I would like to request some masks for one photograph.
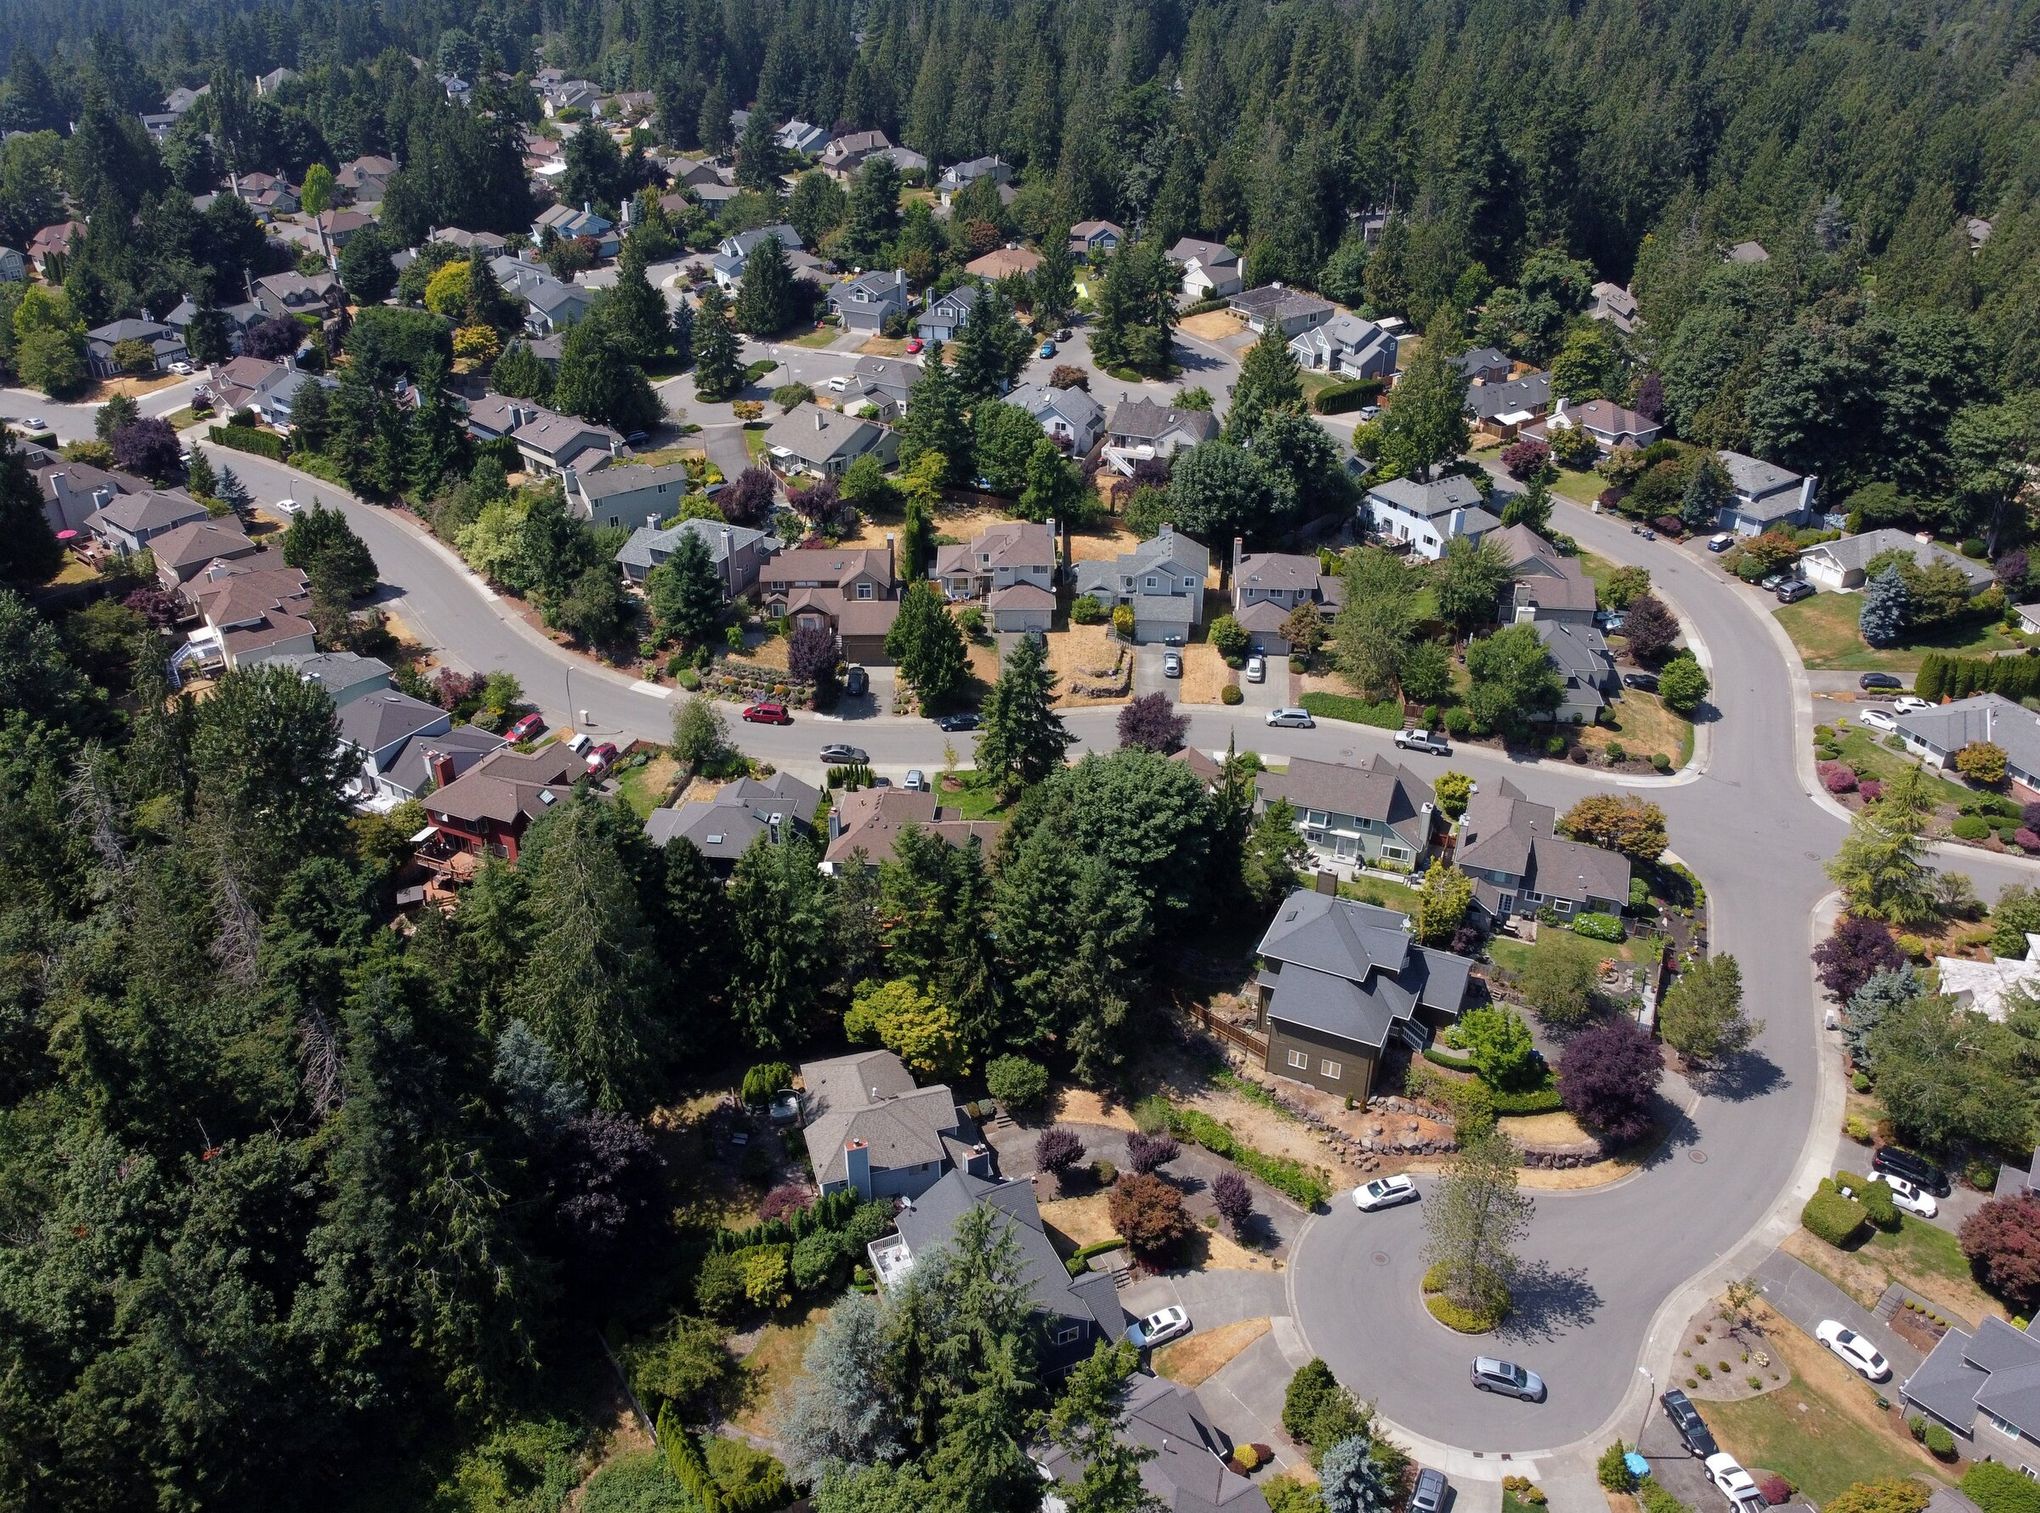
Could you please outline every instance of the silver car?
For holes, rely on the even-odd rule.
[[[1542,1402],[1548,1390],[1540,1377],[1517,1364],[1482,1356],[1474,1358],[1470,1370],[1470,1379],[1478,1390],[1510,1395],[1526,1401]]]
[[[1309,711],[1301,708],[1277,708],[1269,712],[1265,718],[1265,724],[1271,727],[1314,728],[1315,722]]]
[[[906,774],[902,785],[907,791],[918,792],[924,792],[929,790],[929,785],[922,769],[910,769]]]

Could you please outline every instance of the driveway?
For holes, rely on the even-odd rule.
[[[1132,646],[1133,665],[1132,692],[1136,697],[1152,693],[1163,693],[1173,702],[1181,698],[1181,679],[1165,676],[1163,669],[1164,654],[1171,649],[1155,643]]]
[[[1797,1258],[1779,1251],[1767,1259],[1755,1272],[1767,1303],[1811,1338],[1820,1322],[1834,1318],[1870,1341],[1888,1359],[1893,1376],[1877,1387],[1888,1395],[1895,1394],[1897,1384],[1915,1372],[1925,1357],[1883,1325],[1832,1282]]]
[[[1241,709],[1264,717],[1272,709],[1288,706],[1291,679],[1286,656],[1263,656],[1265,675],[1261,682],[1250,681],[1242,669],[1238,686],[1242,694]]]

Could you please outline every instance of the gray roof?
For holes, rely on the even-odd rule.
[[[432,776],[431,760],[435,755],[451,758],[455,778],[475,766],[483,757],[507,744],[501,737],[471,724],[463,724],[435,734],[414,736],[407,740],[383,771],[392,785],[412,793],[418,793]]]
[[[1487,369],[1497,367],[1506,369],[1512,366],[1511,359],[1497,348],[1486,347],[1467,350],[1453,360],[1463,375],[1471,376]]]
[[[1902,1396],[1958,1429],[1969,1432],[1978,1408],[2008,1423],[2028,1437],[2040,1437],[2040,1342],[1997,1317],[1985,1317],[1973,1335],[1951,1327],[1922,1365],[1902,1385]]]
[[[806,1140],[819,1183],[845,1181],[844,1145],[853,1138],[866,1141],[873,1171],[943,1160],[946,1154],[942,1133],[957,1128],[961,1118],[950,1090],[943,1085],[919,1089],[897,1056],[889,1051],[872,1051],[802,1065]]]
[[[1210,551],[1194,539],[1165,526],[1163,532],[1115,559],[1086,561],[1076,564],[1076,587],[1079,592],[1101,589],[1112,594],[1122,593],[1118,581],[1122,577],[1137,579],[1150,572],[1166,572],[1175,577],[1194,576],[1202,583],[1210,565]]]
[[[1207,440],[1219,435],[1218,421],[1209,412],[1177,409],[1160,405],[1151,399],[1144,397],[1137,401],[1122,400],[1113,411],[1107,429],[1113,436],[1126,436],[1138,440],[1157,440],[1178,429],[1194,433],[1198,440]]]
[[[734,862],[759,835],[769,834],[774,817],[779,818],[783,837],[810,826],[819,802],[819,791],[782,772],[765,781],[747,777],[725,785],[710,799],[688,801],[652,812],[645,824],[649,840],[662,847],[677,836],[689,840],[706,857]]]
[[[870,270],[857,277],[829,287],[827,296],[829,303],[838,306],[854,303],[873,304],[891,302],[904,307],[909,298],[909,288],[903,272],[896,270]],[[862,293],[866,298],[862,301],[853,300],[853,296]]]
[[[1457,865],[1467,873],[1495,872],[1518,880],[1513,886],[1582,905],[1590,898],[1621,901],[1628,898],[1631,866],[1620,854],[1557,837],[1554,808],[1529,801],[1508,779],[1503,779],[1475,794],[1462,821]],[[1475,876],[1476,897],[1493,914],[1500,889],[1485,878]]]
[[[784,252],[804,250],[804,244],[796,230],[788,224],[776,224],[740,233],[725,239],[721,246],[729,254],[739,258],[746,258],[770,239],[776,239]]]
[[[1261,941],[1257,953],[1271,964],[1260,980],[1274,987],[1269,1016],[1368,1046],[1381,1047],[1395,1024],[1410,1017],[1419,1006],[1456,1015],[1464,999],[1473,962],[1465,958],[1413,944],[1407,917],[1395,911],[1300,889],[1284,901]]]
[[[94,513],[88,522],[101,522],[131,532],[160,530],[208,518],[206,509],[182,491],[150,491],[118,495]]]
[[[1320,560],[1315,554],[1268,552],[1242,555],[1236,564],[1235,589],[1256,588],[1290,592],[1299,591],[1310,592],[1316,588],[1320,575]]]
[[[1405,513],[1429,520],[1449,515],[1455,509],[1485,512],[1485,503],[1479,491],[1469,478],[1454,474],[1423,483],[1407,479],[1394,479],[1369,487],[1369,495]]]
[[[2000,695],[1987,692],[1927,710],[1900,714],[1897,718],[1899,733],[1922,742],[1944,755],[1976,742],[1990,742],[2002,748],[2015,771],[2031,775],[2040,773],[2040,718]]]
[[[1805,555],[1824,555],[1846,570],[1864,569],[1872,558],[1894,550],[1904,550],[1923,567],[1939,563],[1955,566],[1974,589],[1981,589],[1993,581],[1995,575],[1988,564],[1970,560],[1934,542],[1920,540],[1912,534],[1893,528],[1881,528],[1809,547]]]
[[[367,752],[379,751],[406,737],[447,721],[446,711],[393,689],[372,692],[343,706],[338,713],[338,731],[341,738]]]
[[[1373,322],[1357,315],[1342,312],[1315,329],[1301,333],[1292,339],[1291,346],[1301,345],[1324,351],[1338,350],[1351,354],[1364,354],[1385,346],[1393,353],[1397,344],[1395,338]]]
[[[962,284],[930,300],[927,315],[933,315],[937,310],[952,306],[966,316],[974,309],[979,297],[979,287],[975,284]]]
[[[1231,297],[1230,304],[1232,309],[1246,313],[1249,317],[1285,321],[1296,316],[1333,310],[1332,303],[1307,291],[1271,284],[1240,292]]]
[[[803,461],[820,462],[839,456],[855,457],[870,448],[884,429],[873,422],[822,409],[811,402],[804,402],[775,422],[764,435],[767,448],[782,448]]]
[[[1256,780],[1257,797],[1263,802],[1285,799],[1300,813],[1311,809],[1374,820],[1387,825],[1415,849],[1422,850],[1429,840],[1429,816],[1425,811],[1435,804],[1433,789],[1414,773],[1376,752],[1362,767],[1300,758],[1292,760],[1286,773],[1264,772]]]
[[[1185,237],[1168,249],[1167,257],[1172,261],[1185,264],[1195,261],[1204,269],[1237,265],[1241,255],[1221,243]]]
[[[1017,407],[1038,418],[1045,412],[1054,412],[1073,426],[1095,432],[1103,418],[1102,408],[1088,392],[1080,388],[1053,388],[1045,385],[1021,384],[1012,389],[1004,398],[1003,402]]]
[[[914,385],[925,375],[921,364],[901,359],[876,356],[859,357],[853,369],[853,378],[866,388],[876,388],[895,398],[904,399]]]
[[[783,543],[762,530],[705,519],[687,519],[668,529],[649,526],[637,527],[616,554],[617,563],[651,569],[671,556],[683,535],[698,535],[708,547],[712,563],[719,565],[726,563],[728,550],[741,550],[754,543],[764,543],[767,554],[781,550]]]
[[[379,678],[386,681],[391,671],[390,665],[378,659],[347,652],[314,652],[286,654],[267,659],[272,663],[292,667],[304,680],[316,683],[330,695]]]
[[[1502,528],[1491,536],[1510,556],[1515,582],[1514,595],[1518,604],[1530,604],[1539,610],[1593,610],[1597,602],[1595,588],[1575,559],[1560,555],[1559,550],[1524,524]]]
[[[1163,1377],[1137,1373],[1129,1379],[1121,1402],[1125,1421],[1118,1438],[1152,1452],[1138,1470],[1143,1488],[1172,1513],[1267,1513],[1265,1495],[1246,1478],[1226,1468],[1223,1460],[1233,1449],[1232,1441],[1217,1429],[1194,1391]],[[1049,1444],[1037,1456],[1039,1464],[1059,1482],[1073,1486],[1082,1476],[1084,1463],[1061,1445]]]
[[[155,346],[168,344],[182,346],[182,335],[170,326],[153,321],[125,317],[88,332],[89,338],[111,346],[129,340],[142,342]]]
[[[625,494],[677,489],[679,495],[684,496],[689,490],[690,477],[684,463],[652,465],[636,464],[605,468],[577,477],[579,490],[590,499],[605,499]]]
[[[1551,399],[1550,376],[1547,372],[1534,372],[1506,382],[1475,385],[1468,389],[1465,404],[1467,412],[1479,419],[1490,419],[1517,412],[1541,411],[1549,407]]]
[[[1538,620],[1532,627],[1560,674],[1570,680],[1599,687],[1612,669],[1612,657],[1600,632],[1591,626],[1569,624],[1548,620]]]
[[[1772,494],[1797,489],[1803,476],[1766,461],[1724,449],[1717,452],[1717,457],[1725,469],[1736,492],[1753,500],[1761,500]]]

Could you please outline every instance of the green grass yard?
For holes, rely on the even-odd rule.
[[[1544,926],[1539,928],[1537,941],[1533,944],[1517,938],[1498,934],[1488,941],[1488,952],[1495,966],[1512,976],[1520,975],[1535,954],[1577,957],[1596,970],[1607,961],[1634,961],[1639,956],[1634,938],[1618,943],[1598,941],[1573,933],[1569,928]]]
[[[1419,896],[1419,890],[1411,886],[1382,878],[1368,876],[1340,882],[1338,892],[1340,897],[1391,909],[1407,914],[1414,914]]]
[[[1590,507],[1608,486],[1606,480],[1593,472],[1579,472],[1561,468],[1551,486],[1552,492],[1574,503]]]
[[[1776,1472],[1790,1479],[1804,1496],[1821,1505],[1855,1482],[1888,1478],[1908,1479],[1927,1469],[1890,1435],[1878,1432],[1819,1388],[1796,1376],[1785,1386],[1757,1397],[1731,1402],[1706,1402],[1704,1412],[1719,1441],[1745,1465]],[[1867,1396],[1874,1390],[1865,1384],[1850,1385]]]
[[[2018,649],[2024,644],[1997,621],[1970,619],[1895,648],[1873,649],[1864,642],[1858,627],[1861,595],[1820,592],[1795,604],[1781,606],[1773,612],[1810,670],[1884,671],[1907,675],[1916,673],[1928,651],[1978,655]]]
[[[828,347],[842,332],[834,326],[825,326],[813,331],[787,340],[786,344],[809,349],[820,349]]]
[[[1887,749],[1878,733],[1853,725],[1840,739],[1841,760],[1855,771],[1860,778],[1866,776],[1889,782],[1915,763],[1905,752]],[[1940,803],[1955,806],[1976,798],[1976,793],[1965,786],[1940,778],[1930,766],[1925,772],[1929,789]]]
[[[747,427],[741,432],[747,453],[755,463],[764,457],[767,445],[765,427]]]
[[[945,808],[955,810],[958,816],[967,820],[1000,819],[1007,817],[1007,809],[998,790],[976,772],[961,772],[959,776],[962,786],[952,790],[937,781],[937,800]]]
[[[1875,1230],[1861,1252],[1888,1262],[1894,1273],[1938,1278],[1949,1286],[1945,1296],[1960,1299],[1976,1312],[1978,1302],[1985,1298],[1954,1233],[1922,1220],[1902,1216],[1900,1228],[1895,1232]]]

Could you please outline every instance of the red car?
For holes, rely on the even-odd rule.
[[[920,338],[911,338],[906,341],[904,351],[910,354],[918,354],[923,350],[924,344]]]
[[[587,753],[586,762],[590,773],[599,773],[605,770],[612,764],[619,754],[617,746],[612,743],[605,742],[594,747]]]
[[[742,712],[741,717],[744,721],[777,725],[787,725],[792,723],[791,715],[783,704],[775,702],[761,702],[746,707]]]
[[[531,712],[519,718],[506,732],[506,739],[513,744],[533,739],[545,730],[545,723],[541,715],[536,712]]]

